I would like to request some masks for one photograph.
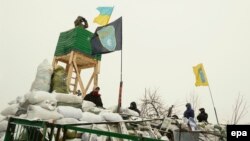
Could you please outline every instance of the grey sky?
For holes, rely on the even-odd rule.
[[[115,6],[111,19],[112,21],[123,15],[123,79],[124,83],[123,98],[123,105],[128,106],[131,101],[139,102],[139,98],[143,96],[145,88],[158,89],[158,93],[161,95],[167,106],[178,103],[183,104],[190,93],[194,93],[200,96],[201,106],[206,108],[209,115],[209,121],[215,122],[215,118],[208,88],[206,87],[194,87],[195,78],[191,67],[203,62],[211,88],[220,121],[225,122],[231,118],[232,106],[239,92],[245,97],[249,106],[250,94],[250,41],[249,43],[250,35],[250,0],[244,0],[237,1],[233,0],[211,0],[207,1],[195,0],[119,0],[45,0],[41,1],[37,0],[0,0],[0,61],[1,65],[0,74],[0,92],[1,96],[0,103],[0,109],[6,107],[8,102],[17,96],[25,94],[30,88],[31,84],[35,77],[37,65],[47,58],[51,63],[60,32],[68,30],[74,27],[73,22],[78,15],[81,15],[88,19],[90,26],[89,30],[93,32],[97,26],[92,20],[98,15],[97,6]],[[104,106],[108,107],[117,103],[120,77],[120,52],[116,52],[103,55],[101,65],[101,72],[99,79]],[[250,113],[244,118],[243,123],[249,123]],[[184,110],[184,106],[179,109]]]

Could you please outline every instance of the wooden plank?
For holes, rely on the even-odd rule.
[[[55,56],[53,59],[52,66],[54,70],[56,66],[58,63],[58,62]]]
[[[94,88],[98,86],[98,77],[97,68],[97,64],[94,68]]]
[[[101,62],[99,60],[97,63],[97,69],[96,73],[99,74],[100,74],[100,66]]]
[[[73,70],[73,64],[70,64],[66,65],[70,67],[68,67],[67,76],[67,85],[69,88],[70,84]]]
[[[73,94],[76,94],[78,83],[78,77],[76,75],[75,82],[75,86],[73,90]],[[78,72],[79,70],[79,74],[81,74],[81,70],[79,68]]]
[[[74,56],[74,51],[71,51],[70,54],[68,64],[71,64]]]
[[[90,85],[93,80],[95,74],[94,70],[92,74],[92,75],[88,82],[86,89],[86,93],[88,90]]]
[[[81,88],[83,98],[86,94],[86,90],[85,92],[84,86],[79,73],[77,65],[75,61],[75,59],[74,57],[73,63],[76,73],[76,75],[78,79],[80,88]]]

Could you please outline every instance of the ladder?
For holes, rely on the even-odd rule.
[[[58,63],[61,62],[66,64],[67,80],[67,85],[69,86],[70,90],[70,91],[75,95],[79,85],[83,98],[85,96],[91,84],[93,84],[93,88],[96,88],[94,87],[98,86],[98,75],[100,71],[100,61],[94,59],[82,53],[75,51],[71,51],[71,52],[65,55],[61,56],[55,56],[52,64],[54,69]],[[92,74],[86,84],[85,86],[81,77],[81,72],[85,69],[89,69],[91,68],[93,69]]]

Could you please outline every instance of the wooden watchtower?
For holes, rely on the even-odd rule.
[[[99,86],[98,85],[98,75],[100,71],[100,67],[101,55],[92,55],[92,50],[90,42],[90,40],[93,34],[89,31],[79,26],[68,31],[64,32],[61,33],[57,44],[52,65],[53,65],[54,69],[58,63],[61,62],[66,64],[65,69],[67,73],[67,83],[72,93],[75,94],[79,86],[83,96],[85,96],[87,91],[92,83],[93,83],[93,87]],[[81,78],[81,72],[85,69],[91,69],[89,68],[93,68],[93,70],[92,74],[87,82],[85,84]]]

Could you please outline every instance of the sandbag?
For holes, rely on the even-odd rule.
[[[58,124],[72,124],[79,123],[79,120],[72,118],[61,118],[63,119],[56,120],[55,123]]]
[[[55,100],[47,100],[43,101],[37,104],[36,105],[48,110],[53,111],[55,110],[57,105],[57,101]]]
[[[5,132],[0,132],[0,141],[4,141],[5,136]]]
[[[81,139],[77,138],[73,139],[66,139],[66,141],[83,141]]]
[[[96,107],[96,106],[93,102],[84,100],[82,102],[82,110],[85,111],[90,111],[88,110],[94,107]]]
[[[57,102],[57,106],[68,106],[80,109],[82,108],[82,104],[80,103],[67,103],[61,102]]]
[[[139,116],[139,113],[128,108],[122,110],[123,114],[134,116]]]
[[[67,84],[67,75],[65,69],[61,66],[56,66],[55,70],[54,71],[52,76],[51,87],[50,92],[51,92],[55,91],[53,92],[68,94],[69,92],[69,86]]]
[[[101,122],[105,121],[103,117],[99,115],[94,114],[89,112],[83,112],[82,114],[82,118],[79,120],[84,121],[91,123]]]
[[[4,109],[1,113],[3,116],[15,115],[18,110],[19,104],[13,104]]]
[[[29,105],[27,113],[27,118],[30,119],[35,119],[50,120],[57,120],[63,118],[63,115],[59,114],[55,109],[55,111],[51,111],[43,108],[39,106],[33,105]]]
[[[30,90],[33,91],[46,91],[48,92],[50,90],[51,76],[53,72],[53,68],[52,67],[49,63],[47,59],[46,59],[40,64],[39,65],[37,69],[37,72],[35,80],[33,82]]]
[[[0,122],[7,119],[7,117],[2,115],[0,115]]]
[[[99,114],[107,121],[116,122],[123,121],[122,117],[117,113],[102,112]]]
[[[35,92],[30,92],[25,95],[25,99],[28,100],[29,103],[32,104],[37,104],[42,102],[46,100],[55,101],[56,101],[55,95],[52,94],[47,92],[41,91],[33,91]]]
[[[111,112],[109,111],[108,110],[96,107],[91,107],[93,108],[90,108],[86,111],[88,112],[95,113],[93,114],[98,114],[104,111],[107,112]]]
[[[60,114],[64,116],[64,118],[70,118],[81,119],[82,117],[82,111],[83,110],[72,107],[68,106],[59,106],[58,105],[57,110]]]
[[[7,120],[4,120],[0,122],[0,132],[3,132],[7,130],[8,122]]]
[[[16,99],[11,101],[8,103],[9,105],[16,104],[21,104],[25,102],[25,98],[23,96],[19,96],[17,97],[16,98]]]
[[[160,139],[160,140],[165,141],[169,141],[168,137],[166,136],[162,136]]]
[[[82,102],[82,97],[75,95],[71,94],[67,95],[60,93],[53,92],[53,93],[55,96],[55,97],[58,102],[67,103],[72,103],[70,104],[74,103],[78,103],[81,104]]]

